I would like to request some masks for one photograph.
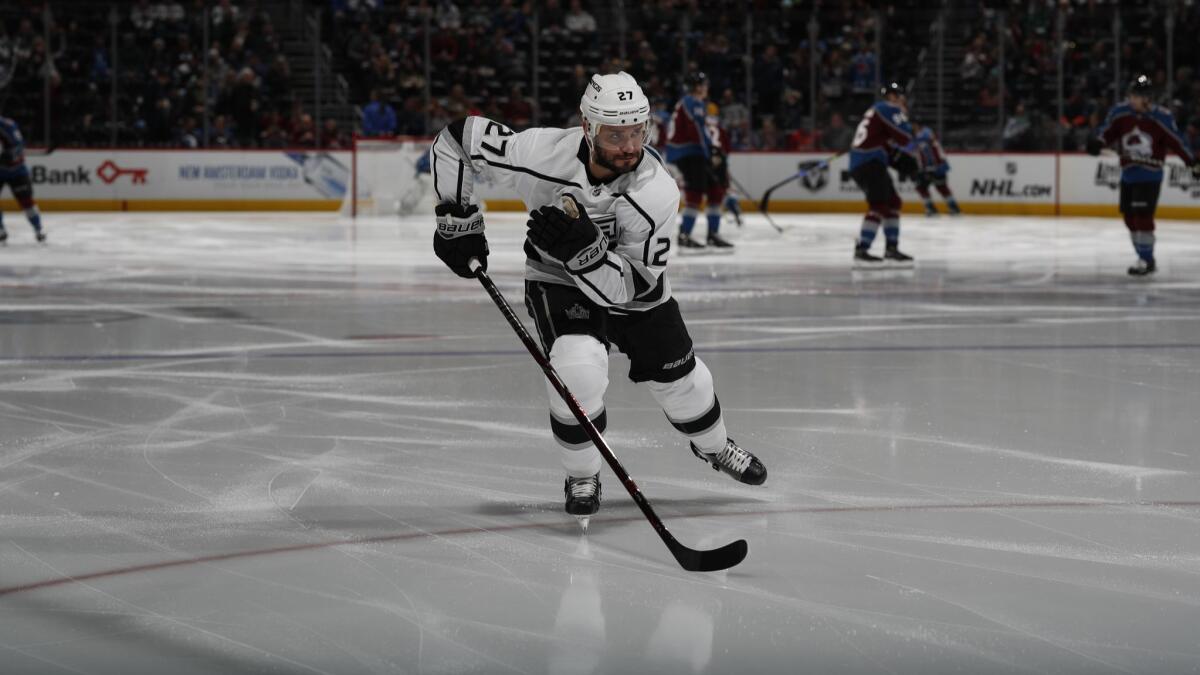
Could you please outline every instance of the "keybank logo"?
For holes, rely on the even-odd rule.
[[[96,169],[97,176],[106,184],[112,184],[122,176],[129,175],[133,184],[145,184],[148,172],[148,168],[123,168],[119,166],[111,160],[107,160]]]

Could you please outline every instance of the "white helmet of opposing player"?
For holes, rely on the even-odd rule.
[[[623,71],[616,74],[600,75],[593,75],[583,94],[580,104],[580,112],[584,125],[585,137],[592,148],[602,125],[623,127],[640,124],[648,131],[650,118],[650,103],[634,77]]]

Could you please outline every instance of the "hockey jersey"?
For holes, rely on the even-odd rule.
[[[1106,145],[1115,146],[1121,156],[1122,182],[1159,182],[1162,178],[1162,168],[1168,150],[1175,153],[1189,166],[1195,161],[1193,154],[1178,131],[1172,113],[1159,106],[1152,106],[1146,113],[1137,113],[1128,102],[1113,107],[1097,134]]]
[[[24,153],[24,140],[17,124],[11,119],[0,115],[0,171],[12,171],[22,168],[25,162]]]
[[[686,94],[676,105],[668,126],[667,161],[673,163],[690,156],[699,156],[707,159],[711,154],[711,143],[705,129],[705,122],[707,107],[704,100]]]
[[[889,161],[889,147],[903,148],[913,141],[913,132],[903,111],[898,107],[883,101],[879,101],[866,111],[855,132],[850,152],[850,170],[872,161],[879,161],[887,165]]]
[[[581,129],[533,128],[517,133],[496,122],[482,117],[469,117],[442,130],[433,141],[431,166],[436,196],[440,202],[477,203],[475,180],[485,177],[516,192],[528,210],[562,203],[562,195],[571,193],[609,240],[605,261],[576,273],[526,240],[526,280],[576,286],[593,301],[616,312],[644,311],[667,301],[672,293],[664,272],[671,249],[679,196],[678,187],[655,151],[647,147],[635,169],[606,182],[595,181],[587,169],[589,150]]]
[[[942,147],[930,127],[924,127],[914,135],[913,141],[907,149],[912,154],[916,156],[923,170],[937,174],[944,175],[950,168]]]

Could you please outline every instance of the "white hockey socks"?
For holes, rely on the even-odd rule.
[[[569,334],[556,338],[550,353],[551,364],[600,432],[605,432],[607,422],[603,400],[608,384],[608,355],[604,345],[591,336]],[[567,474],[574,477],[592,476],[599,472],[602,462],[602,457],[557,391],[547,382],[550,405],[551,427],[555,439],[561,447],[560,457]]]
[[[711,372],[700,358],[696,356],[694,369],[686,376],[670,383],[648,382],[651,393],[663,409],[672,425],[700,449],[706,452],[716,452],[724,448],[728,437],[719,402],[716,397]]]

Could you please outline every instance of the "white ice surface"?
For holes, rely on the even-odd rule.
[[[755,218],[740,232],[734,255],[674,258],[669,273],[698,350],[713,371],[732,436],[763,459],[771,475],[763,488],[738,485],[696,461],[646,391],[623,378],[628,361],[613,353],[609,442],[681,542],[701,548],[747,538],[747,561],[724,574],[681,572],[611,473],[604,471],[605,504],[584,538],[561,508],[561,473],[549,434],[542,376],[477,283],[451,276],[430,253],[431,223],[272,214],[47,214],[50,246],[38,247],[17,215],[8,216],[9,246],[0,250],[0,673],[94,673],[1171,673],[1200,672],[1200,225],[1160,222],[1158,277],[1135,281],[1123,273],[1134,256],[1117,219],[904,218],[903,247],[919,259],[915,271],[855,273],[848,267],[856,216],[781,216],[782,237]],[[523,316],[519,217],[489,214],[493,276]]]

